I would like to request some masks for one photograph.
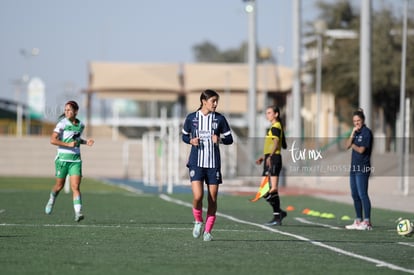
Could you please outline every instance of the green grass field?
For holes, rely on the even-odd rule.
[[[219,214],[213,231],[214,241],[208,242],[192,238],[191,194],[160,195],[156,194],[138,194],[94,180],[84,178],[82,186],[85,220],[79,223],[74,222],[71,195],[61,192],[52,215],[45,215],[43,211],[51,188],[54,182],[53,178],[0,178],[0,274],[206,274],[374,274],[397,274],[414,273],[414,237],[406,238],[397,236],[395,220],[399,217],[407,217],[407,213],[376,209],[372,211],[374,231],[347,231],[342,228],[351,221],[340,220],[343,215],[353,216],[353,206],[302,196],[287,196],[282,198],[283,206],[294,206],[295,210],[289,212],[282,227],[268,227],[261,225],[271,218],[271,210],[268,204],[262,201],[250,203],[247,196],[219,195]],[[335,214],[336,218],[330,219],[306,215],[301,212],[305,208]]]

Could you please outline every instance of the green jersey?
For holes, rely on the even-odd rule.
[[[61,141],[66,143],[76,141],[77,146],[73,147],[58,146],[56,159],[57,158],[62,161],[73,162],[80,162],[81,160],[80,150],[81,136],[85,127],[85,125],[76,118],[76,125],[66,118],[62,118],[57,124],[54,130],[54,132],[58,133],[58,137]]]

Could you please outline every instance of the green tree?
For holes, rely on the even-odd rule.
[[[212,62],[235,63],[241,63],[246,62],[247,51],[248,47],[247,48],[247,43],[242,43],[239,48],[232,48],[222,51],[216,46],[208,41],[206,41],[199,44],[196,44],[193,48],[194,55],[197,62]]]
[[[372,11],[371,58],[373,112],[384,111],[385,121],[389,130],[388,135],[395,136],[396,117],[399,110],[400,82],[401,78],[401,35],[395,35],[391,30],[401,30],[402,19],[394,14],[390,8],[385,6],[377,10]],[[350,117],[349,111],[358,106],[359,82],[359,39],[335,39],[324,37],[322,73],[322,91],[331,92],[336,96],[338,102],[348,101],[352,109],[348,109],[348,114],[344,113],[336,114],[340,117]],[[341,29],[352,30],[359,34],[360,26],[360,15],[352,6],[349,0],[345,0],[332,3],[319,2],[320,16],[327,24],[327,29]],[[407,80],[406,84],[407,96],[412,98],[414,94],[414,80],[410,76],[414,75],[414,48],[409,46],[414,44],[413,37],[409,36],[407,54]],[[315,71],[316,62],[312,61],[308,66],[313,75]],[[313,43],[307,47],[316,47]],[[347,110],[341,106],[340,111]]]

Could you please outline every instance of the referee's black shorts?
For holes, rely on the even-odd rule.
[[[282,168],[282,158],[280,154],[274,154],[271,158],[271,165],[270,170],[269,167],[267,165],[267,160],[269,156],[269,154],[268,153],[265,157],[263,164],[263,171],[262,176],[266,176],[269,170],[271,177],[272,176],[279,176],[280,173]]]

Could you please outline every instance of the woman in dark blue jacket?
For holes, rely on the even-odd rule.
[[[372,169],[371,164],[371,155],[373,144],[373,138],[371,130],[365,125],[365,116],[362,109],[359,109],[353,113],[353,123],[354,127],[350,136],[346,141],[346,148],[352,148],[352,154],[350,170],[350,188],[356,214],[356,218],[353,224],[346,226],[346,229],[355,230],[372,230],[371,217],[371,204],[368,192],[368,183],[370,174]]]

